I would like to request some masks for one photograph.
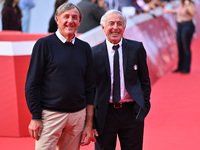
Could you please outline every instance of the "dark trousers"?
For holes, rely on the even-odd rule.
[[[192,21],[187,21],[189,22],[177,23],[177,30],[176,37],[178,48],[178,54],[179,58],[178,63],[178,70],[185,71],[190,71],[191,59],[191,50],[190,48],[193,34],[195,30],[195,27]]]
[[[108,109],[107,117],[104,129],[103,134],[99,135],[99,137],[96,137],[97,142],[95,144],[95,150],[115,150],[116,145],[117,135],[118,135],[120,143],[121,149],[122,150],[142,150],[143,140],[144,121],[139,121],[135,119],[136,117],[133,112],[132,107],[126,107],[118,109],[116,109],[111,106],[109,106],[109,111]]]

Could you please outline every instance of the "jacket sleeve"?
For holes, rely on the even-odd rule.
[[[144,96],[146,110],[145,114],[146,116],[150,109],[150,100],[151,86],[149,74],[147,62],[147,56],[146,52],[142,43],[141,42],[141,47],[139,53],[139,62],[140,66],[139,73],[139,78],[141,86]]]

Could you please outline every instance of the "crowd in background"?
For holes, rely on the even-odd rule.
[[[177,32],[176,34],[178,51],[179,53],[179,61],[177,69],[174,72],[190,73],[191,55],[191,50],[190,48],[193,35],[195,31],[195,25],[193,24],[193,20],[195,13],[195,3],[191,0],[180,0],[176,1],[168,0],[81,0],[76,4],[82,11],[83,17],[76,33],[84,33],[100,25],[100,19],[108,10],[115,9],[121,11],[128,19],[133,17],[142,13],[151,13],[149,12],[158,8],[158,7],[162,9],[163,13],[176,13],[177,17]],[[31,13],[31,9],[35,6],[34,1],[30,0],[0,0],[0,2],[2,5],[1,12],[2,26],[2,30],[15,30],[25,32],[29,32],[30,21]],[[69,1],[67,0],[56,0],[54,6],[54,12],[51,17],[47,28],[49,33],[56,32],[57,28],[57,24],[55,20],[55,12],[58,7],[62,4]],[[152,16],[156,17],[155,15]]]
[[[82,33],[83,33],[101,24],[99,22],[101,17],[106,11],[111,9],[115,9],[119,10],[127,16],[127,18],[132,18],[136,15],[143,13],[147,13],[152,14],[152,11],[157,10],[155,9],[160,8],[169,7],[169,2],[173,1],[171,0],[80,0],[76,1],[78,6],[80,7],[83,12],[83,19],[79,28],[77,32]],[[30,21],[31,15],[31,9],[38,6],[35,6],[34,0],[0,0],[1,17],[2,25],[2,30],[16,30],[24,32],[29,32]],[[55,32],[57,28],[57,26],[54,18],[54,14],[55,13],[53,13],[49,21],[47,28],[48,32]],[[67,0],[55,0],[54,8],[54,12],[57,7],[63,3],[69,1]],[[175,1],[179,3],[179,0]],[[176,5],[178,4],[176,3],[172,3]]]

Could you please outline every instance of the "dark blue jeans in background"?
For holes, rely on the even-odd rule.
[[[179,58],[178,63],[178,67],[177,69],[183,73],[187,73],[190,72],[191,60],[191,49],[190,49],[193,33],[194,35],[195,27],[192,21],[186,21],[188,22],[177,23],[177,30],[176,37],[178,48],[178,53]]]

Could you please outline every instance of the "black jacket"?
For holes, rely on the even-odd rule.
[[[137,111],[137,119],[143,120],[148,113],[150,109],[150,93],[151,91],[149,74],[146,59],[146,53],[142,43],[125,39],[123,39],[122,44],[123,61],[124,75],[125,85],[126,89],[130,96],[134,99],[137,104],[139,108]],[[110,98],[111,88],[110,68],[109,63],[106,43],[104,40],[104,42],[92,48],[93,57],[95,68],[95,79],[96,91],[94,107],[95,108],[94,117],[94,129],[95,127],[100,135],[103,130],[107,114],[108,106]]]

